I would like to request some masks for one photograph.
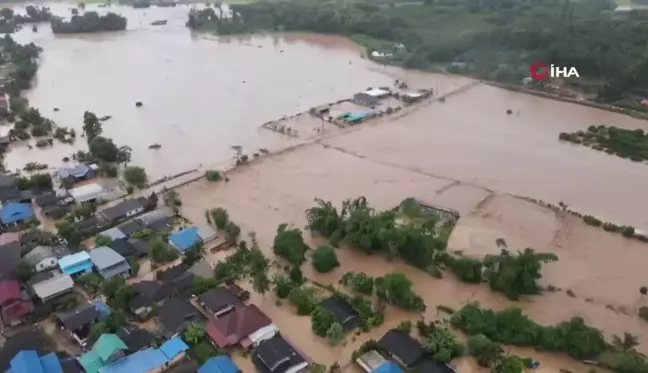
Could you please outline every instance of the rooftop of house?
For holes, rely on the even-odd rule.
[[[219,348],[224,348],[230,346],[235,345],[253,333],[266,326],[272,324],[272,320],[267,316],[255,305],[247,305],[249,306],[239,308],[232,312],[218,318],[208,323],[206,329],[207,333]]]
[[[196,373],[200,367],[195,361],[191,360],[185,360],[177,364],[175,364],[167,370],[166,369],[165,373]]]
[[[133,353],[143,349],[149,347],[153,341],[153,337],[148,331],[144,329],[134,328],[121,328],[116,334],[128,347],[129,352]]]
[[[406,367],[412,367],[424,354],[424,350],[420,343],[408,333],[400,330],[392,329],[387,332],[380,340],[378,344],[381,348],[400,360]]]
[[[438,363],[427,357],[425,357],[415,364],[414,368],[417,372],[424,373],[457,373],[453,368],[446,364]]]
[[[103,246],[92,249],[89,254],[92,261],[96,268],[101,271],[122,263],[127,262],[125,258],[113,249],[107,246]]]
[[[113,227],[99,233],[99,235],[109,237],[113,240],[128,238],[127,237],[118,227]]]
[[[23,256],[22,260],[28,263],[29,265],[34,266],[44,259],[54,257],[54,252],[53,247],[49,246],[40,245],[33,248],[30,252]]]
[[[193,246],[201,242],[201,238],[198,234],[198,228],[194,226],[195,227],[187,227],[182,230],[171,235],[169,240],[176,248],[182,251],[186,251]]]
[[[214,270],[206,259],[201,259],[190,267],[188,271],[194,274],[195,276],[200,277],[209,278],[213,277]]]
[[[82,163],[75,166],[69,167],[60,168],[58,171],[58,178],[63,179],[70,177],[77,178],[81,178],[86,176],[92,169],[87,165]]]
[[[209,290],[198,297],[199,301],[212,312],[217,313],[229,307],[243,307],[244,303],[228,288],[221,286]]]
[[[0,306],[10,301],[18,300],[22,299],[22,295],[20,289],[20,284],[16,281],[6,281],[0,282]]]
[[[59,274],[47,279],[33,284],[32,288],[35,294],[41,299],[45,299],[72,289],[74,286],[74,282],[70,276],[65,274]]]
[[[148,203],[148,199],[144,197],[138,197],[140,198],[126,200],[114,206],[101,211],[102,214],[111,220],[116,220],[125,217],[132,211],[146,207]]]
[[[100,373],[147,373],[151,371],[157,371],[157,369],[166,365],[180,354],[190,349],[183,340],[178,337],[175,337],[165,342],[159,349],[151,347],[134,353],[113,363],[107,365],[100,369]]]
[[[211,358],[197,370],[197,373],[240,373],[241,370],[234,362],[229,356],[222,355]]]
[[[254,350],[252,354],[252,360],[259,371],[263,373],[284,373],[290,370],[298,371],[295,367],[307,367],[308,365],[304,357],[299,354],[288,342],[279,335],[276,335],[272,338],[261,342]]]
[[[144,227],[138,220],[131,220],[122,224],[117,227],[124,235],[129,236],[130,236],[136,232],[141,230],[145,228]]]
[[[391,361],[387,361],[382,364],[376,369],[371,372],[374,373],[404,373],[403,369],[401,368],[395,363]]]
[[[116,239],[107,245],[120,255],[127,257],[131,255],[135,252],[135,246],[134,248],[132,244],[130,244],[126,238],[121,238],[123,239]]]
[[[361,326],[362,322],[358,312],[343,298],[339,296],[333,296],[326,299],[320,303],[322,307],[332,313],[338,323],[346,330],[350,330]]]
[[[46,352],[46,345],[47,337],[38,326],[33,326],[30,328],[19,332],[8,338],[0,351],[0,371],[4,372],[9,369],[10,363],[14,356],[22,350],[35,350],[40,355],[44,355]]]
[[[21,192],[17,187],[13,186],[7,186],[5,187],[0,187],[0,202],[10,201],[15,200],[20,200],[22,195],[21,196]]]
[[[13,202],[5,204],[0,212],[0,221],[4,224],[10,224],[14,223],[31,218],[35,215],[32,209],[28,204],[22,203],[17,203]]]
[[[0,246],[0,256],[3,258],[0,262],[0,281],[4,281],[14,279],[13,271],[16,265],[20,262],[21,258],[21,254],[22,246],[16,241],[14,241]]]
[[[66,329],[74,331],[93,323],[100,318],[100,313],[96,309],[94,305],[89,303],[85,303],[71,310],[60,312],[56,314],[58,319]]]
[[[35,197],[34,201],[37,206],[41,207],[52,206],[57,204],[59,200],[57,196],[54,194],[43,194],[36,197]]]
[[[148,226],[153,223],[162,219],[166,219],[171,218],[175,215],[173,209],[167,206],[142,214],[136,219],[141,222],[144,226]]]
[[[68,193],[76,200],[82,200],[89,197],[92,197],[101,193],[104,191],[104,187],[100,184],[96,183],[90,183],[68,190]]]
[[[62,367],[56,354],[52,353],[39,357],[38,352],[33,350],[22,350],[16,354],[10,363],[10,368],[5,373],[57,373],[62,372]]]
[[[90,261],[91,257],[87,251],[81,251],[76,253],[64,256],[58,260],[58,264],[62,269],[74,266],[84,262]]]
[[[159,323],[163,330],[163,334],[168,335],[174,335],[181,332],[192,322],[203,319],[202,314],[189,302],[185,300],[174,298],[172,298],[165,301],[158,309]]]
[[[124,342],[115,334],[110,334],[106,333],[101,335],[100,338],[96,341],[91,350],[81,356],[79,360],[87,373],[96,373],[109,362],[109,359],[121,351],[126,351],[128,348]]]
[[[208,241],[213,239],[217,237],[217,233],[214,229],[207,225],[200,225],[202,226],[198,226],[198,228],[197,233],[201,240],[204,241]]]
[[[149,249],[149,245],[148,241],[144,240],[132,238],[128,240],[131,245],[135,248],[135,254],[139,257],[143,257],[148,255]]]

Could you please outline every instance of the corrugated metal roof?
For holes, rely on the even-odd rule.
[[[104,187],[97,183],[92,183],[71,189],[67,192],[76,200],[83,200],[89,197],[95,198],[94,197],[100,195],[104,191]]]
[[[113,241],[127,237],[118,227],[114,227],[107,230],[101,232],[98,234],[105,236],[110,237]]]
[[[179,337],[177,336],[167,341],[160,346],[160,349],[165,355],[169,360],[173,360],[177,356],[182,353],[189,350],[189,346]]]
[[[39,283],[34,284],[32,287],[37,296],[41,299],[45,299],[53,295],[61,293],[65,291],[73,288],[74,282],[70,276],[65,274],[61,274],[46,280]]]
[[[74,254],[64,256],[58,260],[59,266],[63,269],[82,263],[91,259],[89,254],[85,251],[81,251]]]
[[[102,270],[126,261],[126,259],[111,248],[107,246],[103,246],[92,249],[89,254],[90,258],[98,270]]]

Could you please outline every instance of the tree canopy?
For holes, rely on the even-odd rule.
[[[73,15],[68,21],[60,17],[53,17],[51,21],[51,28],[54,33],[84,33],[108,31],[117,31],[126,29],[127,22],[126,18],[115,13],[110,12],[104,15],[100,15],[94,11],[88,11],[81,15]]]
[[[340,266],[334,249],[327,245],[323,245],[316,248],[313,253],[312,258],[312,264],[316,271],[321,273],[325,273],[329,272],[338,266]]]
[[[301,230],[297,228],[288,228],[287,224],[281,224],[278,228],[274,241],[273,250],[275,254],[284,258],[289,262],[296,265],[299,265],[305,261],[305,253],[308,248],[304,241]]]
[[[139,188],[145,187],[148,180],[148,177],[145,169],[141,167],[137,166],[131,166],[125,168],[124,173],[124,178],[128,184],[136,186]]]

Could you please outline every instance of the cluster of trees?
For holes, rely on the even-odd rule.
[[[403,274],[396,272],[387,274],[383,277],[379,277],[375,278],[374,284],[378,298],[409,311],[417,311],[422,312],[426,310],[426,306],[423,299],[412,290],[412,281]]]
[[[628,158],[634,161],[639,162],[648,160],[648,134],[641,129],[630,130],[620,128],[613,126],[606,126],[602,125],[596,126],[588,126],[588,131],[579,131],[572,133],[560,133],[558,139],[591,147],[596,150],[603,151],[609,154],[614,154],[622,158]]]
[[[601,331],[586,325],[582,318],[576,317],[554,326],[541,326],[526,316],[517,308],[511,308],[498,312],[493,310],[480,308],[479,304],[472,303],[466,305],[452,316],[452,325],[469,334],[475,336],[481,334],[493,341],[507,345],[534,347],[545,351],[566,353],[579,360],[596,358],[608,348]]]
[[[11,33],[17,30],[21,24],[51,21],[52,15],[48,7],[41,7],[30,5],[26,6],[26,15],[17,14],[10,8],[4,8],[0,9],[0,31],[3,33]]]
[[[577,83],[598,95],[600,99],[612,102],[626,98],[639,87],[645,87],[648,80],[648,56],[644,47],[648,15],[640,10],[623,13],[614,12],[615,2],[611,0],[594,0],[584,4],[559,0],[550,0],[541,2],[506,0],[489,1],[471,0],[450,1],[446,0],[428,0],[421,4],[402,4],[392,7],[361,3],[328,2],[265,1],[231,6],[233,14],[227,17],[219,8],[191,11],[187,26],[194,29],[215,31],[221,33],[245,33],[264,30],[289,31],[307,31],[351,35],[373,49],[402,43],[407,47],[405,52],[395,54],[388,62],[415,68],[431,68],[435,65],[446,64],[454,72],[467,74],[490,80],[519,83],[529,75],[529,64],[539,60],[550,61],[559,66],[576,66],[581,76],[591,78]]]
[[[352,289],[353,290],[366,295],[372,295],[374,288],[374,277],[369,276],[362,272],[357,273],[353,272],[347,272],[340,278],[340,283]]]
[[[209,170],[205,172],[205,176],[208,181],[213,182],[217,182],[222,180],[224,178],[223,177],[220,171],[214,170]]]
[[[147,185],[148,177],[146,171],[144,168],[137,166],[132,166],[124,168],[124,178],[127,183],[131,185],[135,186],[139,188],[143,188]]]
[[[270,268],[270,262],[264,255],[259,248],[254,232],[250,232],[250,239],[252,243],[252,247],[248,249],[247,242],[242,240],[238,245],[234,254],[224,260],[217,263],[214,270],[214,277],[218,282],[231,281],[235,281],[248,278],[252,284],[254,290],[260,294],[264,294],[270,290],[272,283],[269,272]]]
[[[340,212],[335,208],[331,202],[315,199],[317,205],[307,210],[308,229],[313,233],[327,237],[334,247],[341,243],[363,250],[369,253],[380,252],[393,256],[398,256],[411,265],[430,271],[434,269],[439,258],[445,256],[445,249],[447,242],[447,234],[440,234],[438,227],[438,219],[433,216],[422,217],[416,221],[398,222],[399,213],[395,211],[386,211],[378,212],[371,208],[363,196],[357,199],[344,201]]]
[[[229,215],[226,209],[219,207],[218,208],[214,208],[205,212],[205,216],[209,224],[213,224],[219,230],[225,232],[227,241],[228,244],[232,245],[236,244],[240,235],[241,231],[240,227],[233,222],[229,220]]]
[[[179,257],[178,251],[170,246],[163,238],[158,236],[155,236],[149,239],[149,257],[152,264],[162,264],[174,261]]]
[[[198,364],[203,364],[212,357],[223,353],[223,352],[215,349],[206,333],[205,326],[203,323],[192,323],[187,329],[184,335],[184,339],[190,347],[188,354],[192,359],[198,362]]]
[[[127,146],[118,147],[111,138],[101,136],[103,130],[101,122],[97,115],[92,112],[86,111],[83,116],[83,134],[88,142],[89,153],[78,152],[75,158],[81,161],[88,162],[107,163],[128,164],[131,160],[131,155],[132,149]]]
[[[285,223],[278,226],[276,235],[274,239],[273,250],[275,254],[282,257],[293,265],[298,266],[302,264],[306,260],[305,253],[309,248],[304,241],[302,231],[297,228],[290,228]]]
[[[104,15],[100,15],[96,12],[92,11],[88,11],[81,15],[73,15],[68,21],[61,17],[53,17],[51,21],[51,28],[54,33],[83,33],[109,31],[114,31],[125,30],[127,25],[127,20],[126,18],[115,13],[110,12]]]
[[[500,255],[489,255],[482,261],[474,258],[462,257],[448,259],[449,266],[461,281],[472,283],[488,282],[492,290],[502,292],[512,300],[516,300],[522,295],[532,295],[539,294],[540,288],[538,281],[541,277],[542,264],[557,261],[557,256],[552,253],[537,253],[532,249],[528,248],[515,254],[503,249]]]
[[[445,320],[438,322],[425,323],[421,319],[417,324],[417,328],[420,336],[423,340],[423,345],[427,353],[429,353],[436,362],[443,363],[449,363],[451,360],[464,354],[465,347],[461,342],[457,341],[456,336],[449,328],[449,323]]]

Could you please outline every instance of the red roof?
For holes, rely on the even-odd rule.
[[[646,105],[648,105],[648,99],[643,99],[645,100],[641,101],[641,104]]]
[[[23,298],[20,291],[20,284],[16,281],[5,281],[0,283],[0,305],[6,305],[4,304],[13,300],[19,300]]]
[[[266,326],[272,324],[272,320],[265,315],[256,305],[247,305],[249,306],[239,308],[232,312],[214,320],[207,325],[206,329],[207,333],[219,348],[235,345],[253,333]]]
[[[2,311],[3,319],[10,319],[19,318],[25,316],[33,311],[33,303],[26,301],[19,301],[13,303],[8,306],[4,307]]]

